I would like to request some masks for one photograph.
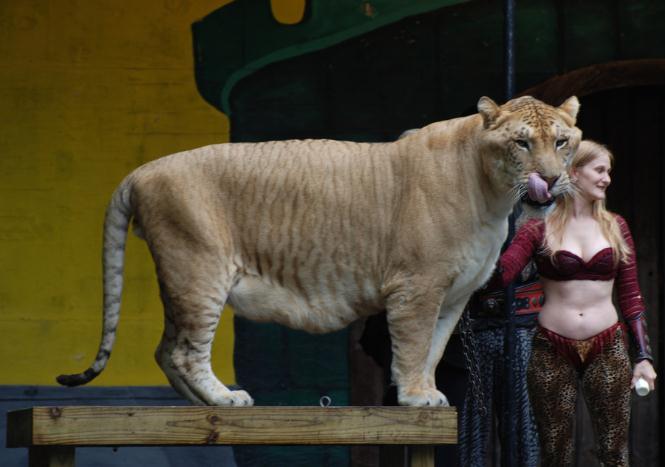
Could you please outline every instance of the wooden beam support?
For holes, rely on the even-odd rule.
[[[75,448],[68,446],[33,446],[29,448],[29,467],[75,467]]]
[[[435,464],[435,451],[433,446],[414,446],[410,448],[410,467],[433,467]]]
[[[69,406],[65,407],[38,407],[10,412],[8,416],[8,447],[21,447],[55,445],[69,446],[189,445],[206,444],[285,445],[332,445],[386,444],[429,445],[457,443],[457,418],[455,408],[377,407],[247,407],[239,408],[217,407],[123,407]]]
[[[70,467],[74,465],[74,448],[84,446],[138,446],[227,445],[410,445],[412,466],[434,466],[434,445],[457,443],[457,416],[455,408],[375,407],[247,407],[242,408],[181,406],[177,407],[107,406],[65,406],[61,407],[37,407],[9,412],[7,427],[7,446],[30,448],[30,467]]]

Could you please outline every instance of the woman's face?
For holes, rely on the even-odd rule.
[[[599,154],[583,166],[572,170],[573,179],[580,195],[581,195],[589,201],[604,200],[606,197],[606,190],[611,181],[610,175],[611,165],[608,155],[604,154]]]

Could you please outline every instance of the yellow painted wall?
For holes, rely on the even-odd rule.
[[[228,140],[228,119],[203,101],[195,89],[190,24],[228,2],[221,0],[1,0],[0,5],[0,257],[0,384],[54,384],[54,377],[61,372],[78,372],[88,367],[96,352],[101,329],[101,229],[105,206],[116,184],[132,169],[152,159],[181,150]],[[144,243],[131,236],[126,255],[126,283],[118,338],[108,368],[93,384],[104,385],[147,385],[167,383],[152,358],[162,327],[161,310],[152,262]],[[225,382],[233,383],[231,313],[225,313],[215,344],[213,360],[217,373]]]

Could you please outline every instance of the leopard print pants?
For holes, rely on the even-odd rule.
[[[527,380],[530,398],[538,428],[541,446],[542,467],[573,465],[574,446],[573,437],[573,426],[579,382],[590,414],[598,445],[598,457],[604,466],[628,466],[628,433],[630,414],[630,393],[631,367],[624,338],[624,329],[617,327],[612,340],[581,369],[561,354],[543,332],[537,332],[534,337],[531,358],[527,372]]]

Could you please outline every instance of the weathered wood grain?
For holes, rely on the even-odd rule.
[[[237,408],[215,407],[116,407],[71,406],[67,407],[38,407],[12,412],[8,416],[8,447],[52,446],[203,445],[207,444],[326,445],[388,444],[433,445],[457,442],[457,417],[455,408],[373,407],[251,407]]]

